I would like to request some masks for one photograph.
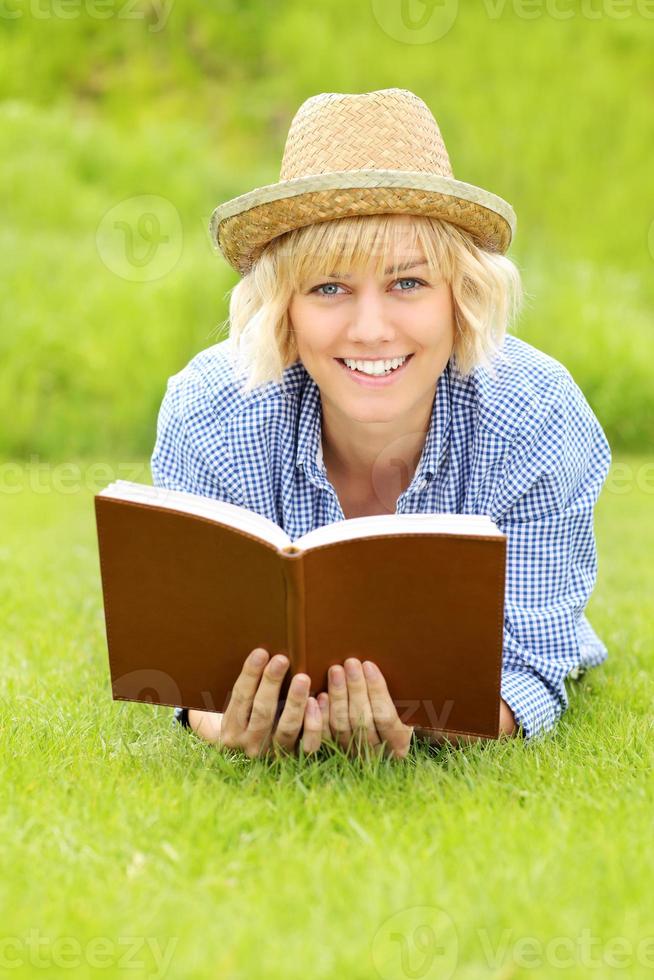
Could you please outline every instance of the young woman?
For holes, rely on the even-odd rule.
[[[170,380],[160,411],[152,468],[155,485],[219,497],[268,516],[295,538],[325,523],[368,514],[434,512],[489,514],[508,539],[500,732],[531,737],[552,728],[568,705],[565,680],[606,659],[608,652],[583,613],[598,572],[592,512],[610,467],[610,448],[601,427],[569,371],[558,361],[506,332],[520,310],[522,291],[518,269],[505,254],[516,226],[512,208],[495,194],[454,179],[439,127],[424,102],[407,90],[389,89],[364,94],[322,94],[303,102],[289,129],[279,183],[240,196],[215,210],[211,228],[217,247],[242,277],[230,295],[230,338],[199,353]],[[310,677],[295,674],[283,707],[278,698],[289,660],[261,649],[249,653],[224,714],[176,708],[175,718],[211,742],[256,756],[274,750],[315,752],[326,738],[356,752],[364,745],[403,758],[416,731],[400,721],[383,676],[375,664],[352,657],[330,669],[328,690],[310,698]]]

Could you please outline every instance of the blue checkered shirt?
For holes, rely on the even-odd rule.
[[[611,465],[611,449],[601,426],[571,374],[560,362],[513,335],[507,335],[502,348],[509,361],[495,360],[496,376],[479,367],[463,379],[449,362],[438,380],[429,428],[421,458],[408,488],[397,498],[396,513],[454,513],[488,514],[508,538],[501,693],[527,739],[552,728],[568,706],[567,680],[606,660],[608,651],[591,626],[584,612],[596,580],[597,558],[592,512]],[[299,360],[285,370],[282,382],[270,382],[244,395],[231,362],[229,338],[195,355],[168,383],[159,414],[151,466],[154,485],[217,498],[251,509],[278,524],[294,539],[322,525],[345,519],[322,460],[320,391]],[[176,708],[173,720],[188,725],[187,712]]]

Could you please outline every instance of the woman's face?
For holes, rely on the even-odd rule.
[[[359,275],[349,274],[347,270],[327,270],[304,283],[290,300],[289,315],[294,332],[300,359],[320,389],[322,399],[353,420],[382,422],[410,415],[421,402],[431,404],[436,384],[452,353],[454,340],[454,316],[450,286],[439,277],[431,274],[421,254],[403,252],[389,258],[388,266],[395,259],[400,269],[386,270],[378,278],[371,272]],[[399,368],[382,378],[353,370],[344,364],[344,359],[363,360],[362,368],[370,370],[376,361],[397,358],[408,358]]]

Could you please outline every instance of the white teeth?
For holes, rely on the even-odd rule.
[[[353,370],[355,369],[363,373],[374,375],[383,375],[398,367],[406,361],[408,355],[386,360],[365,361],[361,360],[343,359],[347,367]]]

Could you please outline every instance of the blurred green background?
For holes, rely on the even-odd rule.
[[[615,450],[642,451],[654,446],[654,183],[651,170],[654,145],[654,12],[645,4],[590,0],[584,2],[440,3],[432,39],[434,4],[372,3],[241,0],[134,2],[102,0],[3,0],[0,27],[1,328],[0,454],[14,458],[150,454],[165,381],[197,351],[224,337],[228,290],[237,276],[212,250],[206,226],[217,203],[277,179],[284,141],[293,114],[306,97],[324,91],[363,91],[400,85],[416,92],[432,108],[448,146],[455,176],[498,193],[513,205],[519,220],[510,254],[522,270],[528,303],[515,333],[565,363],[585,393]]]

